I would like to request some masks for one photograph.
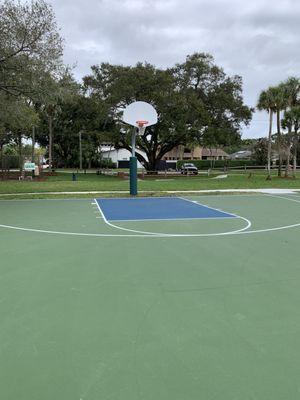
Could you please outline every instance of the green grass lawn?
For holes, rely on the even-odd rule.
[[[228,177],[224,179],[215,179],[216,173],[209,177],[201,175],[194,177],[190,176],[186,177],[169,177],[165,180],[162,176],[140,180],[138,184],[139,190],[156,192],[172,190],[183,191],[193,190],[222,189],[271,188],[300,188],[300,172],[296,179],[292,179],[278,178],[274,170],[272,180],[267,181],[266,176],[264,171],[252,171],[250,177],[248,172],[238,171],[228,172]],[[13,180],[9,181],[0,181],[0,194],[7,194],[49,192],[105,191],[126,191],[129,187],[129,180],[114,176],[109,176],[97,175],[93,173],[84,174],[84,173],[77,174],[77,181],[73,182],[70,173],[66,172],[60,172],[55,176],[47,177],[45,181],[29,181],[21,182]]]

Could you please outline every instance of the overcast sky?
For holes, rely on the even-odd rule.
[[[70,65],[76,64],[75,75],[78,79],[90,72],[90,66],[104,62],[132,65],[139,61],[147,61],[159,67],[167,67],[183,61],[187,55],[196,52],[207,52],[213,55],[217,64],[223,67],[227,74],[240,74],[244,79],[244,98],[247,105],[255,106],[260,90],[272,84],[276,84],[292,75],[300,76],[300,0],[253,0],[249,1],[237,0],[64,0],[49,0],[53,6],[62,35],[65,39],[65,61]],[[267,134],[267,113],[255,113],[250,127],[243,130],[243,137],[260,137]]]

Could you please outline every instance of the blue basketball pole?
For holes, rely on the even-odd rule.
[[[135,148],[136,134],[136,130],[135,127],[132,136],[132,155],[130,158],[130,195],[135,196],[138,194],[137,187],[137,159],[135,155]]]

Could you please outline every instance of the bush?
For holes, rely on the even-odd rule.
[[[116,163],[112,162],[112,160],[110,159],[104,159],[100,160],[97,164],[97,167],[102,168],[115,169],[117,167]]]
[[[12,169],[18,169],[20,164],[20,160],[19,156],[15,155],[4,155],[3,158],[3,163],[1,157],[0,159],[0,168],[1,168],[3,164],[3,168],[7,170]]]

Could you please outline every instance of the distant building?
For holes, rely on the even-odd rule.
[[[226,152],[219,148],[213,148],[211,149],[207,148],[203,148],[202,151],[202,159],[205,160],[224,160],[229,158],[229,156]]]
[[[230,154],[230,159],[235,160],[250,160],[252,156],[252,151],[248,150],[243,150]]]
[[[176,162],[179,160],[222,160],[230,158],[226,152],[219,148],[214,148],[210,149],[198,146],[194,148],[189,148],[185,146],[181,145],[176,147],[164,155],[160,164],[159,169],[171,168],[176,169]],[[125,168],[129,167],[129,160],[131,156],[131,152],[124,148],[120,149],[116,149],[113,145],[109,144],[102,144],[100,148],[102,159],[109,159],[116,164],[117,168]],[[137,149],[136,152],[142,155],[148,161],[147,155],[143,152]],[[143,166],[138,160],[138,168],[143,168]]]
[[[186,160],[190,160],[192,159],[197,160],[201,160],[202,158],[202,148],[200,147],[196,147],[192,149],[189,148],[182,145],[181,145],[174,148],[163,156],[163,160],[169,161]]]
[[[123,149],[115,149],[115,147],[109,144],[102,144],[100,148],[102,159],[106,160],[110,159],[115,165],[116,163],[117,168],[124,168],[129,167],[129,161],[131,156],[131,152],[126,149],[122,148]],[[136,153],[142,154],[147,161],[147,157],[146,154],[139,150],[136,151]],[[139,160],[137,164],[138,168],[142,168],[144,166],[139,162]]]
[[[189,148],[185,146],[181,145],[176,147],[169,152],[164,155],[163,160],[169,161],[186,160],[221,160],[228,159],[229,155],[226,152],[219,148],[206,148],[198,146],[194,148]]]

